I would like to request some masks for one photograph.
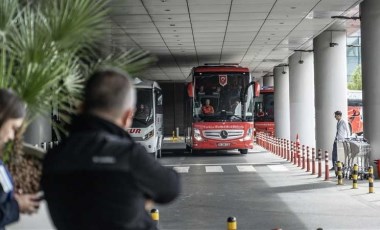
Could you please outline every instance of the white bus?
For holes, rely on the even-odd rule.
[[[137,78],[135,80],[135,85],[137,97],[136,104],[136,109],[131,128],[128,129],[128,132],[132,137],[135,141],[141,144],[146,148],[147,152],[152,154],[156,158],[162,158],[161,150],[163,138],[163,98],[162,91],[160,87],[157,82],[153,81],[141,80]]]

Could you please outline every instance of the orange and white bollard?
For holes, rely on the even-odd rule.
[[[315,175],[315,148],[312,148],[312,175]]]
[[[322,155],[322,151],[320,148],[318,151],[318,177],[319,179],[322,175],[322,157],[321,159]]]
[[[305,156],[306,152],[305,149],[305,145],[302,145],[302,169],[305,169]]]
[[[306,166],[306,171],[309,172],[310,172],[310,149],[308,145],[307,147],[307,151]]]
[[[290,140],[287,140],[287,154],[286,152],[287,156],[286,158],[288,162],[289,160],[290,162],[290,150],[291,152]]]
[[[301,167],[301,147],[298,143],[297,150],[297,157],[298,165],[296,166]]]
[[[325,181],[328,181],[329,179],[329,156],[328,151],[325,151]]]

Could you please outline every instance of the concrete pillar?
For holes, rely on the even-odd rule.
[[[347,78],[346,43],[346,31],[325,31],[314,39],[314,72],[315,94],[316,136],[316,147],[328,151],[331,155],[334,139],[336,132],[336,126],[337,122],[334,117],[333,113],[337,110],[342,111],[343,117],[347,121]],[[330,43],[338,43],[334,46]]]
[[[257,81],[260,85],[261,88],[263,85],[263,76],[256,77],[255,75],[255,81]]]
[[[274,86],[274,80],[273,76],[269,75],[271,74],[267,74],[263,76],[263,86]]]
[[[275,67],[273,73],[274,71],[274,85],[275,89],[274,94],[274,106],[275,128],[275,136],[281,138],[290,139],[290,117],[289,94],[289,72],[288,67]]]
[[[34,145],[38,144],[39,147],[41,147],[41,143],[44,142],[48,142],[52,141],[52,130],[51,121],[50,121],[45,117],[41,116],[37,116],[37,117],[28,127],[24,135],[24,141],[27,143]]]
[[[361,45],[362,55],[362,69],[363,91],[364,137],[370,142],[372,150],[371,153],[371,160],[380,159],[380,124],[379,120],[380,114],[380,89],[379,91],[380,81],[379,75],[380,73],[380,44],[378,41],[380,37],[380,30],[379,26],[380,22],[380,0],[366,0],[360,4],[361,10],[361,33],[362,41]]]
[[[297,52],[289,58],[289,83],[290,117],[290,131],[291,139],[295,140],[297,134],[298,134],[302,145],[303,144],[311,147],[315,147],[315,119],[314,96],[314,59],[312,53],[301,52]],[[304,63],[299,63],[301,59]]]

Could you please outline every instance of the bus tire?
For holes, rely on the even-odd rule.
[[[248,153],[248,149],[239,149],[239,152],[242,154],[247,154]]]

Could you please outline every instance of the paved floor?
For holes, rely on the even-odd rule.
[[[257,146],[255,149],[245,156],[235,152],[211,152],[204,154],[192,155],[181,152],[174,152],[167,154],[160,160],[163,165],[174,168],[181,173],[183,181],[183,190],[181,196],[172,204],[164,206],[157,206],[160,211],[160,229],[173,230],[217,230],[226,229],[226,220],[228,216],[236,216],[238,223],[238,229],[272,229],[278,227],[285,229],[316,229],[321,226],[325,229],[380,229],[380,181],[375,181],[375,193],[368,194],[368,182],[359,180],[359,189],[352,189],[351,181],[345,181],[344,185],[336,186],[336,177],[331,177],[328,182],[299,168],[279,157]],[[23,216],[20,222],[9,227],[8,229],[43,230],[54,229],[50,223],[44,204],[37,215],[31,216]]]

